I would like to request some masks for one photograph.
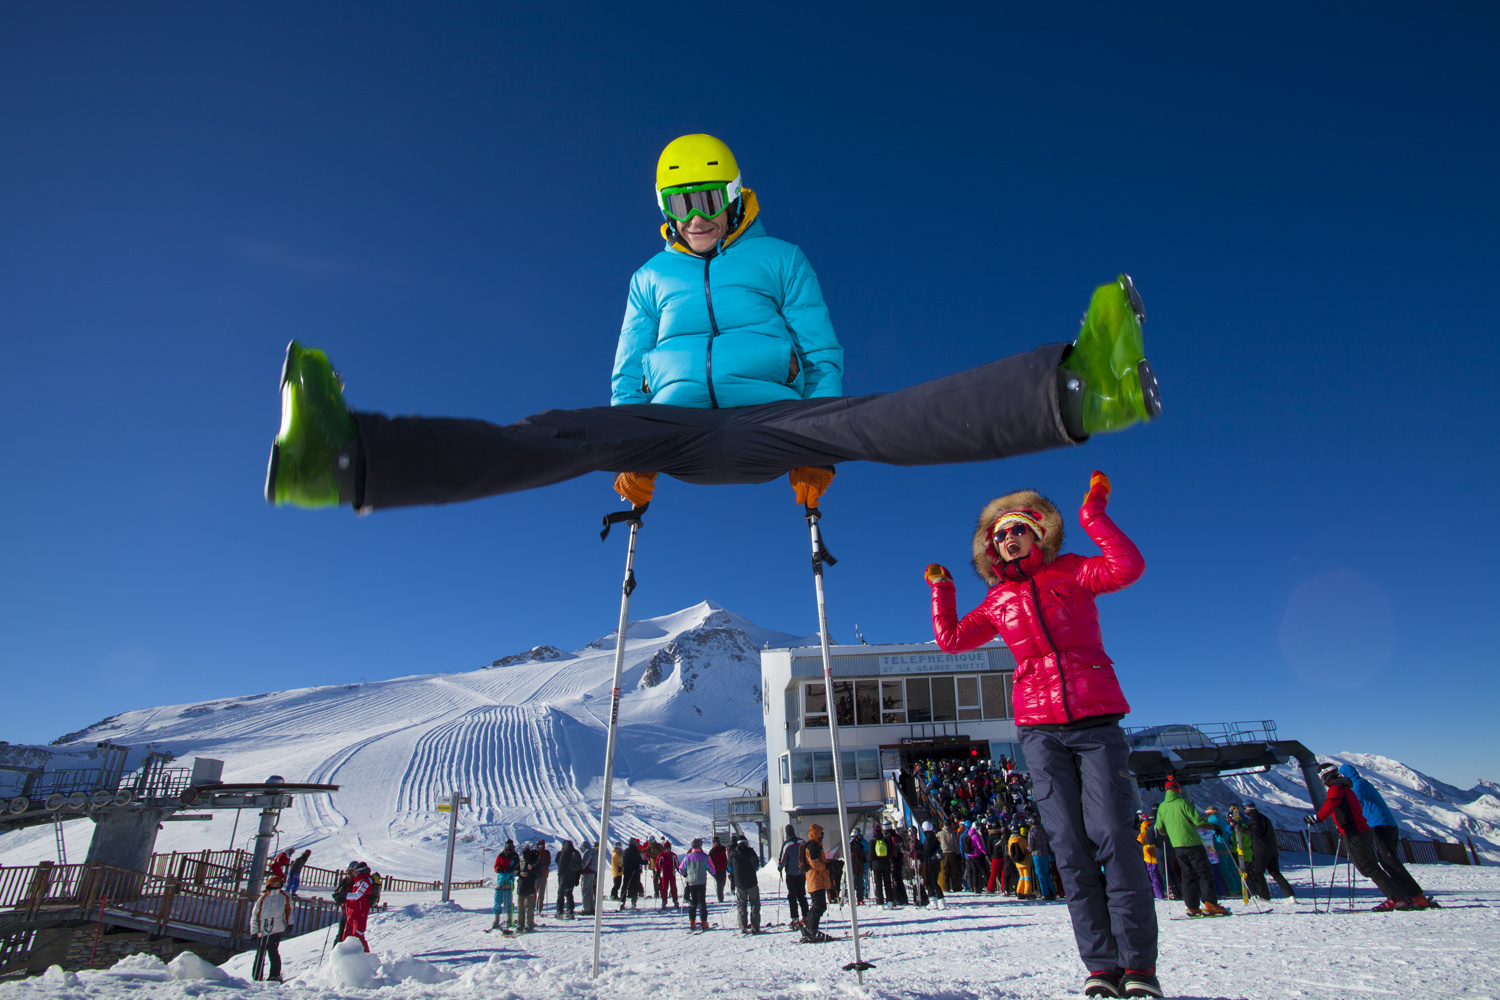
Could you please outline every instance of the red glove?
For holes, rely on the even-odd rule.
[[[794,489],[796,503],[812,508],[817,508],[820,497],[825,493],[835,476],[834,471],[815,467],[800,467],[789,471],[789,481]]]
[[[940,564],[934,563],[929,564],[925,572],[925,578],[929,584],[934,584],[942,582],[950,583],[954,582],[948,570]]]
[[[645,473],[623,472],[618,474],[614,482],[614,489],[624,500],[639,508],[653,499],[655,481],[657,476],[656,472]]]
[[[1096,470],[1092,473],[1088,492],[1084,501],[1085,505],[1092,503],[1098,503],[1101,507],[1107,503],[1111,492],[1111,485],[1109,479],[1103,472]]]

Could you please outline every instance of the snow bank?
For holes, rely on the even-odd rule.
[[[297,982],[311,987],[368,989],[411,982],[427,985],[441,984],[459,977],[456,973],[446,971],[431,963],[408,954],[388,951],[381,955],[365,952],[357,940],[349,938],[335,946],[321,967],[299,977]]]
[[[123,979],[163,981],[171,980],[173,976],[167,965],[158,956],[142,953],[138,953],[122,959],[105,972],[109,975]]]
[[[174,980],[220,982],[227,981],[231,978],[227,973],[190,951],[183,951],[166,966]]]

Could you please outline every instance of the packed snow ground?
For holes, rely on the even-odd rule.
[[[945,911],[861,909],[863,959],[875,963],[861,988],[841,966],[853,958],[849,940],[818,946],[799,945],[782,927],[755,939],[738,935],[731,907],[710,902],[711,919],[721,927],[699,936],[688,935],[682,914],[649,910],[606,914],[601,977],[590,979],[592,921],[556,922],[549,912],[537,934],[511,939],[487,932],[489,890],[462,891],[446,906],[431,896],[393,897],[390,911],[372,915],[368,935],[376,955],[333,953],[319,933],[284,943],[286,985],[247,983],[252,955],[239,955],[222,967],[229,979],[182,959],[173,970],[145,956],[131,956],[113,970],[50,975],[0,985],[0,1000],[169,1000],[287,994],[309,1000],[344,998],[577,1000],[811,1000],[820,996],[893,1000],[1008,1000],[1077,997],[1084,974],[1076,955],[1065,905],[955,894]],[[1314,915],[1306,899],[1291,907],[1277,902],[1264,913],[1230,900],[1235,917],[1181,921],[1182,904],[1160,902],[1160,978],[1170,997],[1330,1000],[1353,997],[1500,997],[1500,869],[1429,865],[1414,867],[1414,874],[1446,909],[1407,913],[1336,912],[1348,903],[1347,893],[1334,895],[1335,912]],[[773,866],[761,873],[767,920],[787,920]],[[1306,860],[1285,868],[1299,892],[1307,885]],[[824,924],[832,933],[847,933],[846,912],[835,909]],[[1358,887],[1358,905],[1368,907],[1378,900],[1368,882]],[[1325,892],[1331,869],[1325,863],[1316,870]]]

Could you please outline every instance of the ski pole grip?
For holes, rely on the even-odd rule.
[[[813,567],[816,572],[823,563],[831,566],[836,565],[838,561],[825,546],[822,538],[821,529],[819,529],[816,536],[816,544],[812,559]],[[822,513],[820,508],[809,506],[804,506],[805,518],[810,525],[816,526],[821,521]]]
[[[643,525],[641,519],[649,506],[649,502],[635,507],[628,511],[615,512],[605,515],[603,519],[603,529],[600,534],[601,541],[606,540],[613,526],[622,522],[632,527],[639,528]]]

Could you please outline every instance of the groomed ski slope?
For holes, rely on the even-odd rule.
[[[116,973],[88,972],[0,985],[0,1000],[170,1000],[285,995],[313,1000],[396,998],[407,1000],[808,1000],[825,996],[877,1000],[1035,1000],[1078,997],[1082,977],[1064,904],[953,895],[946,911],[861,909],[863,958],[876,964],[861,989],[841,966],[852,959],[849,941],[803,947],[784,929],[753,939],[736,932],[732,910],[710,901],[710,916],[721,928],[692,937],[681,915],[647,910],[606,914],[602,976],[589,979],[592,923],[558,923],[547,913],[537,934],[511,939],[489,933],[488,890],[460,892],[447,906],[430,897],[399,897],[388,912],[372,915],[368,933],[376,956],[325,954],[323,935],[308,935],[282,945],[288,986],[246,984],[252,956],[242,954],[224,965],[230,981],[161,981],[166,971],[156,960],[133,955]],[[1500,869],[1421,865],[1416,874],[1447,909],[1414,913],[1313,913],[1309,904],[1258,913],[1232,899],[1233,918],[1180,921],[1181,903],[1158,902],[1161,950],[1158,971],[1169,997],[1259,1000],[1346,1000],[1353,997],[1494,998],[1500,958]],[[766,920],[786,921],[774,867],[761,871]],[[1307,884],[1306,863],[1284,855],[1289,876],[1300,892]],[[847,918],[836,908],[824,923],[832,933],[847,934]],[[1366,882],[1358,894],[1361,907],[1377,901]],[[1325,862],[1316,872],[1325,889],[1331,873]]]
[[[455,874],[469,879],[486,873],[494,850],[507,838],[564,837],[593,840],[596,830],[615,649],[612,633],[571,654],[543,650],[548,659],[458,673],[414,676],[357,685],[294,690],[122,713],[68,737],[77,746],[107,739],[134,747],[137,759],[149,746],[170,750],[186,765],[194,755],[225,760],[225,781],[260,780],[277,773],[290,780],[340,784],[338,794],[303,797],[281,816],[278,847],[312,847],[315,864],[330,865],[359,857],[386,874],[432,879],[442,869],[449,819],[435,807],[455,787],[474,801],[461,811]],[[612,827],[614,837],[668,835],[680,843],[704,833],[713,798],[736,794],[725,782],[759,788],[765,772],[759,657],[762,645],[808,644],[811,640],[761,628],[709,601],[670,615],[631,623],[627,637]],[[250,844],[254,819],[225,813],[210,823],[168,824],[157,841],[158,851]],[[0,864],[28,864],[56,856],[50,827],[0,837]],[[93,825],[85,819],[67,824],[69,858],[82,858]]]

